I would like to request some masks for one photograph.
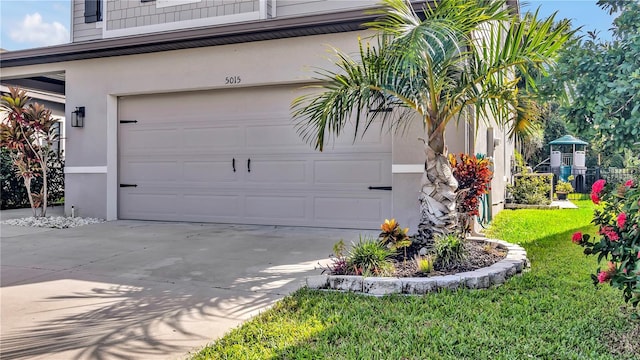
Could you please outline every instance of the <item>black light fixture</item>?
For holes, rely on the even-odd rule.
[[[84,125],[85,112],[85,108],[86,107],[82,106],[80,107],[76,107],[75,111],[72,112],[71,126],[74,127],[83,127]]]

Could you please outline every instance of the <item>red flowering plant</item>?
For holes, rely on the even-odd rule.
[[[591,198],[596,206],[592,223],[599,227],[597,240],[591,241],[589,234],[574,233],[571,241],[582,246],[586,255],[597,255],[599,263],[606,259],[607,263],[606,269],[598,268],[596,274],[591,275],[594,284],[607,283],[623,291],[624,300],[631,303],[633,307],[637,309],[640,302],[640,232],[638,225],[640,218],[640,183],[637,179],[627,181],[622,185],[609,184],[604,180],[598,180],[593,184]],[[633,316],[640,317],[640,311]]]
[[[491,169],[491,161],[487,158],[462,153],[456,158],[454,154],[449,154],[449,161],[452,167],[453,174],[458,182],[458,198],[456,211],[459,213],[459,221],[466,234],[470,232],[471,221],[472,217],[479,215],[478,207],[481,196],[488,193],[491,190],[490,185],[492,179],[493,173]]]

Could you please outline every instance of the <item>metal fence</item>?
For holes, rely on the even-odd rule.
[[[622,183],[640,173],[640,169],[636,169],[604,168],[597,167],[578,170],[574,169],[571,173],[574,177],[571,182],[574,188],[574,193],[585,194],[590,193],[593,183],[599,179],[603,179],[610,183]],[[547,164],[536,168],[537,173],[554,173],[554,187],[557,182],[560,175],[559,173],[560,169],[558,168],[551,169]]]

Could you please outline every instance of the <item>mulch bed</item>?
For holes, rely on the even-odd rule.
[[[393,260],[396,270],[393,276],[398,277],[427,277],[448,275],[475,270],[493,265],[506,257],[506,251],[495,246],[497,245],[478,241],[467,240],[464,245],[466,257],[464,261],[452,267],[444,268],[436,262],[432,271],[428,273],[423,273],[418,271],[414,258],[419,249],[410,248],[408,249],[406,261],[404,261],[404,255],[399,255]]]

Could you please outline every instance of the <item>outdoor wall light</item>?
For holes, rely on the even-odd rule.
[[[86,107],[82,106],[80,107],[76,107],[74,112],[73,110],[72,114],[71,125],[73,127],[83,127],[84,125],[85,112],[85,108]]]

